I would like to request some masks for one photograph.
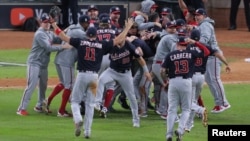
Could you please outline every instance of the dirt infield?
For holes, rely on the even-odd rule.
[[[220,46],[223,51],[225,56],[228,58],[234,58],[232,63],[231,61],[230,63],[230,67],[231,65],[232,72],[228,74],[224,72],[222,72],[222,78],[223,82],[228,83],[250,83],[250,72],[249,74],[250,67],[250,63],[245,62],[244,59],[250,57],[249,51],[250,49],[239,47],[230,47],[229,44],[250,43],[249,36],[250,38],[250,33],[249,31],[248,33],[246,29],[239,29],[235,31],[229,31],[225,29],[216,29],[216,35]],[[10,49],[25,48],[23,47],[30,48],[31,46],[34,32],[30,32],[8,31],[1,31],[0,37],[2,41],[1,43],[0,41],[0,49]],[[0,87],[12,87],[21,86],[19,87],[25,86],[27,80],[23,79],[15,79],[3,78],[5,79],[0,79]],[[58,78],[49,78],[49,85],[54,85],[58,82]],[[222,46],[225,45],[226,43],[226,46]]]

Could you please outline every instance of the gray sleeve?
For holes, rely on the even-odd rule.
[[[145,20],[143,16],[139,15],[137,17],[136,15],[135,21],[138,25],[138,29],[140,30],[144,30],[154,26],[154,22],[146,22],[145,24]]]
[[[198,40],[202,43],[209,44],[209,42],[211,38],[213,32],[211,31],[213,30],[211,26],[213,26],[209,23],[203,23],[199,26],[200,32],[201,33],[200,40]]]
[[[86,38],[86,33],[80,29],[74,29],[69,31],[68,31],[67,35],[74,38],[78,38],[82,39]]]
[[[56,46],[52,47],[51,43],[49,42],[48,37],[45,36],[49,36],[41,32],[36,36],[37,43],[40,44],[38,45],[42,47],[48,52],[58,51],[62,49],[62,47],[60,46]],[[51,40],[53,38],[51,34],[51,38],[50,36]]]

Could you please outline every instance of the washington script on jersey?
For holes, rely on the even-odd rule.
[[[124,52],[120,53],[118,53],[110,54],[110,58],[115,61],[116,60],[123,58],[126,56],[128,56],[130,54],[129,50],[125,50]]]
[[[89,47],[102,48],[102,44],[100,43],[93,42],[85,41],[81,41],[81,45],[80,43],[81,46],[85,45]]]
[[[171,55],[170,56],[171,61],[177,60],[185,58],[192,58],[192,57],[191,53],[180,53]]]

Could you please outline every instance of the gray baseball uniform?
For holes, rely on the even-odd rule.
[[[159,81],[161,84],[161,86],[164,82],[160,74],[161,63],[162,65],[163,61],[167,54],[176,49],[176,43],[178,38],[177,34],[168,34],[164,36],[163,37],[160,41],[157,47],[156,53],[154,57],[152,67],[152,71],[154,75]],[[160,99],[159,106],[157,110],[158,111],[163,115],[167,115],[167,94],[166,90],[161,89],[160,95]]]
[[[60,82],[59,85],[62,84],[63,84],[64,88],[64,92],[63,90],[61,105],[58,112],[58,116],[67,116],[66,105],[68,102],[75,79],[75,63],[77,60],[77,52],[76,48],[71,48],[69,49],[65,49],[61,51],[58,51],[54,62],[56,66],[57,71]],[[67,30],[66,35],[70,36],[70,37],[83,39],[86,38],[86,34],[83,27],[78,23],[79,24],[69,26]],[[53,91],[52,94],[48,99],[48,103],[50,103],[52,101],[51,96],[53,96]],[[65,42],[61,43],[64,44],[65,44]]]
[[[209,55],[209,51],[206,47],[202,46],[197,46],[201,49],[204,50],[204,53],[199,50],[184,50],[183,46],[185,47],[187,43],[185,42],[185,38],[183,37],[179,37],[178,46],[178,50],[176,50],[172,52],[167,55],[162,66],[166,71],[168,74],[169,79],[168,100],[169,108],[168,106],[167,127],[166,138],[172,138],[175,120],[177,115],[178,107],[179,105],[181,109],[181,115],[179,123],[178,128],[175,133],[178,137],[177,140],[181,138],[185,131],[186,122],[187,122],[190,112],[191,108],[192,90],[192,77],[194,72],[194,68],[195,60],[196,59],[201,56],[205,56]],[[197,43],[194,44],[197,45]]]
[[[42,103],[45,98],[45,93],[47,88],[48,74],[48,66],[50,59],[50,52],[55,51],[61,50],[63,48],[60,46],[52,46],[53,41],[55,41],[56,37],[53,33],[53,32],[45,30],[44,28],[40,27],[35,33],[33,41],[31,50],[28,57],[27,62],[28,66],[26,76],[27,74],[27,85],[22,97],[21,102],[18,108],[18,111],[22,110],[26,110],[32,95],[36,87],[38,82],[39,82],[38,101],[36,105],[36,106],[40,111],[42,108]]]
[[[135,46],[130,43],[126,42],[124,46],[120,48],[116,47],[115,46],[111,53],[110,51],[110,57],[111,61],[110,63],[110,67],[103,72],[99,78],[99,82],[98,86],[97,93],[101,94],[103,93],[105,84],[115,81],[119,83],[124,91],[130,102],[130,105],[133,118],[133,126],[137,127],[140,126],[140,120],[138,114],[138,107],[136,98],[134,92],[133,82],[133,78],[131,72],[131,61],[133,57],[134,56],[138,58],[140,56],[135,53]]]
[[[205,75],[205,80],[208,85],[211,92],[214,98],[215,105],[217,106],[226,106],[230,105],[226,97],[224,87],[220,78],[221,68],[221,64],[222,64],[220,60],[214,56],[209,56],[207,63],[207,65]],[[199,23],[198,29],[199,29],[201,33],[200,42],[207,44],[213,49],[215,49],[220,50],[216,39],[214,28],[213,23],[214,25],[214,21],[208,17],[207,16],[204,20]],[[216,112],[216,109],[213,109],[212,112],[215,110]]]

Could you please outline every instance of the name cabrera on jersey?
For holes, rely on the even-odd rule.
[[[107,41],[102,41],[94,40],[96,41],[91,41],[87,39],[82,39],[82,40],[78,38],[70,38],[70,42],[69,43],[78,50],[78,57],[77,66],[77,70],[85,70],[98,72],[100,68],[103,56],[104,55],[108,53],[113,47],[113,40]]]
[[[127,70],[131,68],[131,62],[133,58],[133,57],[137,58],[141,56],[137,54],[136,47],[132,44],[126,41],[124,46],[120,48],[119,48],[116,46],[111,50],[110,55],[110,60],[111,60],[110,64],[110,68],[115,69],[113,70],[118,70],[122,71],[123,70]]]
[[[206,70],[206,65],[208,57],[208,56],[200,55],[195,61],[194,72],[202,72],[200,73],[204,74]],[[187,50],[191,50],[196,51],[194,50],[204,53],[203,51],[199,49],[200,48],[194,45],[196,44],[190,44],[187,46]],[[209,56],[211,56],[216,52],[219,50],[215,49],[212,49],[210,46],[206,45],[206,46],[210,52]]]
[[[97,36],[99,41],[105,40],[109,40],[108,41],[115,38],[116,32],[115,30],[110,28],[108,29],[102,29],[100,27],[97,31]]]
[[[171,52],[166,56],[166,57],[162,65],[162,67],[168,69],[168,75],[170,79],[173,78],[180,76],[181,76],[184,78],[190,78],[193,76],[194,70],[194,66],[195,60],[199,57],[203,55],[204,56],[202,52],[200,50],[200,52],[196,50],[185,50],[179,51],[181,50],[176,50]]]

